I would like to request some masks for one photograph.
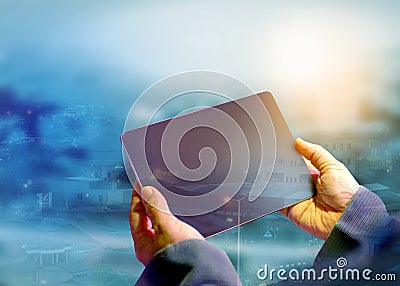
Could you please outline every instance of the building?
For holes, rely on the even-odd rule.
[[[117,181],[111,181],[87,177],[69,177],[64,180],[64,187],[65,201],[68,209],[76,211],[85,209],[90,210],[101,211],[110,210],[110,208],[115,208],[124,207],[127,209],[131,199],[131,189],[119,188]]]
[[[389,187],[386,186],[379,183],[373,183],[369,184],[365,184],[364,186],[379,196],[384,203],[388,212],[391,216],[400,216],[400,195],[395,193],[391,191]]]
[[[332,154],[334,155],[336,159],[345,164],[352,174],[356,174],[357,170],[356,161],[362,147],[359,139],[356,135],[352,134],[336,134],[334,135],[319,135],[313,136],[312,141],[318,143]]]

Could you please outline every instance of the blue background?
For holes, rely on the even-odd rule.
[[[213,70],[229,74],[243,81],[256,91],[269,90],[273,93],[294,135],[320,143],[346,164],[360,182],[365,184],[382,196],[392,216],[399,216],[400,140],[399,134],[400,118],[400,22],[400,8],[397,1],[247,1],[192,2],[134,1],[0,1],[0,285],[132,285],[143,269],[134,256],[127,220],[130,187],[123,168],[119,138],[130,107],[144,89],[166,76],[189,70]],[[253,285],[257,283],[256,271],[264,264],[279,267],[309,266],[323,242],[306,234],[278,213],[242,226],[239,237],[238,229],[213,237],[210,241],[226,250],[237,268],[244,284]]]

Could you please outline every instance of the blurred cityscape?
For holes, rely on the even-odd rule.
[[[118,140],[124,121],[124,117],[106,116],[89,105],[69,106],[65,105],[55,106],[45,103],[22,101],[12,89],[2,88],[0,92],[1,103],[0,110],[1,125],[0,158],[0,175],[2,186],[0,205],[0,285],[103,285],[104,281],[109,285],[131,285],[139,276],[143,268],[135,259],[127,220],[131,189],[122,164],[119,144],[97,144],[96,141]],[[238,270],[245,285],[252,285],[257,267],[266,263],[278,267],[305,267],[310,265],[323,242],[301,231],[287,219],[276,213],[243,226],[210,238],[211,242],[226,250]],[[319,143],[330,151],[347,166],[360,182],[378,194],[385,203],[390,214],[399,217],[400,203],[399,189],[400,169],[399,137],[389,130],[383,130],[375,133],[326,135],[316,134],[309,140]],[[262,246],[263,252],[257,251]]]
[[[120,137],[129,109],[139,94],[152,84],[167,76],[186,71],[203,70],[223,72],[245,82],[256,92],[272,91],[293,135],[322,145],[347,166],[358,181],[380,196],[392,216],[399,217],[400,156],[400,1],[251,1],[124,1],[0,1],[0,286],[29,285],[133,285],[144,268],[135,258],[128,222],[128,212],[131,190],[122,162]],[[257,270],[265,264],[279,269],[310,266],[324,241],[308,235],[277,212],[242,226],[209,238],[211,242],[226,250],[245,286],[264,285],[257,277]],[[168,102],[156,115],[157,120],[166,119],[187,109],[213,105],[220,99],[199,97]],[[299,182],[305,179],[286,174],[272,178],[278,182]],[[148,114],[152,110],[144,108],[138,114],[138,118]],[[155,110],[161,107],[152,102],[145,102]]]

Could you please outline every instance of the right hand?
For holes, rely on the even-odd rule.
[[[330,153],[321,146],[307,142],[297,137],[295,144],[297,151],[304,156],[307,165],[311,172],[319,174],[319,176],[313,178],[315,182],[317,191],[316,195],[308,199],[291,206],[285,208],[280,211],[304,230],[313,235],[322,239],[327,239],[334,226],[359,188],[359,184],[344,165],[333,157]]]

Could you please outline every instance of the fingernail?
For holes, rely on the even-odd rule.
[[[298,137],[296,140],[301,143],[305,143],[305,142],[302,138]]]
[[[144,187],[146,188],[142,188],[141,195],[142,198],[147,201],[150,196],[152,195],[153,191],[151,187]]]

